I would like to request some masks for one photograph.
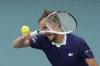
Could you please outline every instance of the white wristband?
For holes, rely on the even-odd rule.
[[[30,35],[32,37],[35,35],[39,34],[38,31],[33,31],[35,32],[31,32]]]

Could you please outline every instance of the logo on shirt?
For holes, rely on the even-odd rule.
[[[35,36],[34,35],[32,39],[34,43],[36,43],[37,37]]]
[[[85,53],[87,53],[91,52],[91,50],[86,50]]]
[[[73,56],[73,53],[68,53],[68,56]]]

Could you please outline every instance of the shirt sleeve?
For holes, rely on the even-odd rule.
[[[80,52],[82,57],[85,58],[94,58],[93,52],[92,51],[87,44],[85,40],[82,39],[80,45],[81,43],[80,47],[81,45],[80,50],[81,48],[81,52]]]
[[[32,48],[40,49],[44,48],[43,47],[44,42],[48,39],[47,38],[45,35],[39,34],[34,36],[29,40],[29,43]]]

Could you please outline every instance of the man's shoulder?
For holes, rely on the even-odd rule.
[[[67,34],[67,40],[74,43],[79,45],[83,43],[84,42],[86,41],[81,37],[74,34]]]
[[[87,45],[86,41],[81,37],[78,36],[74,34],[69,34],[67,35],[68,37],[68,41],[70,41],[74,46],[82,48]]]
[[[77,35],[69,33],[68,35],[67,33],[67,37],[70,38],[79,40],[83,40],[83,38]]]

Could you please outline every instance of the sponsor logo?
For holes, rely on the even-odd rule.
[[[68,56],[73,56],[73,53],[68,53]]]
[[[37,37],[35,36],[34,35],[32,39],[34,43],[36,43]]]

